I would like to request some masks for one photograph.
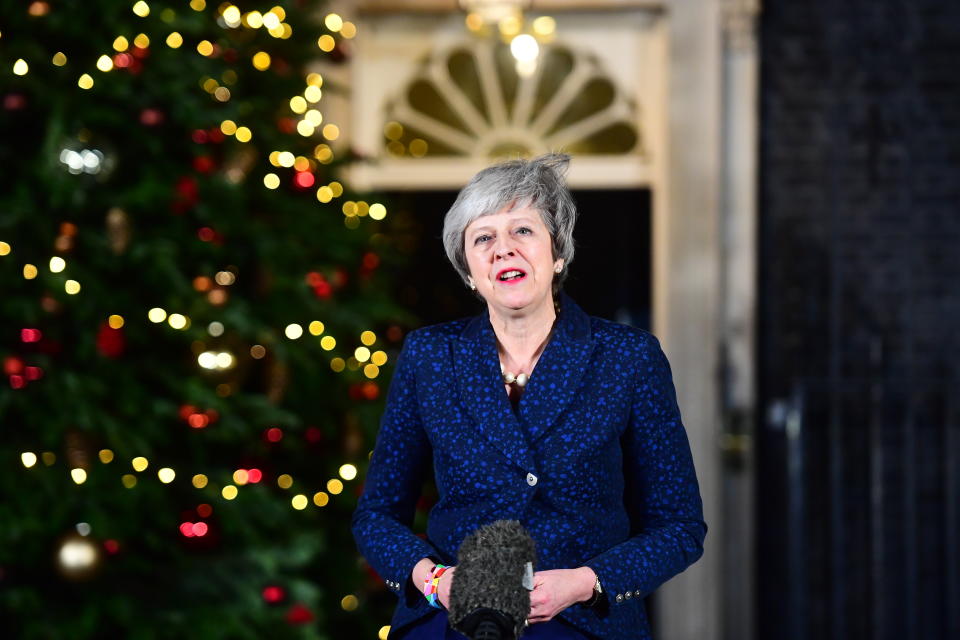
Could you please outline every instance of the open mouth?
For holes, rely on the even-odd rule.
[[[501,271],[497,275],[497,280],[501,282],[515,282],[521,280],[526,277],[526,273],[524,271],[517,269],[509,269]]]

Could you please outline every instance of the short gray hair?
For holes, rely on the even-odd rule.
[[[468,281],[469,271],[465,255],[464,236],[466,228],[479,217],[496,213],[506,208],[530,207],[538,211],[551,236],[554,259],[563,259],[563,269],[554,279],[554,293],[565,279],[574,255],[573,231],[577,216],[576,207],[564,179],[571,156],[561,153],[550,153],[530,160],[519,159],[496,164],[478,172],[461,191],[444,218],[442,238],[446,254],[453,266],[464,281]]]

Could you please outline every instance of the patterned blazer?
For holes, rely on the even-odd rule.
[[[515,412],[503,388],[494,333],[487,314],[409,332],[401,350],[364,488],[353,518],[353,533],[361,553],[399,598],[390,635],[433,610],[409,578],[415,564],[425,556],[452,565],[464,536],[496,519],[518,519],[529,531],[537,546],[537,570],[590,566],[599,577],[607,597],[594,607],[571,606],[558,615],[586,635],[606,639],[651,638],[642,599],[701,557],[707,528],[688,441],[679,413],[669,365],[655,337],[645,331],[586,315],[569,297],[561,293],[561,308],[553,335],[542,353]],[[425,540],[410,529],[425,474],[432,472],[440,497],[429,514]]]

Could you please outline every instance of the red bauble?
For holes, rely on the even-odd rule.
[[[122,355],[125,348],[125,337],[122,329],[113,329],[105,322],[100,324],[96,340],[96,346],[98,351],[102,356],[110,358],[116,358]]]
[[[290,625],[305,624],[313,621],[314,617],[311,611],[303,604],[298,603],[291,606],[286,615],[286,620]]]
[[[269,604],[275,604],[280,602],[285,599],[286,595],[282,587],[274,585],[269,585],[263,589],[262,594],[263,600]]]
[[[140,116],[140,122],[146,126],[155,126],[160,124],[164,121],[164,116],[163,112],[155,108],[146,108],[141,111]]]
[[[210,173],[216,169],[216,162],[209,156],[204,155],[194,158],[193,163],[193,168],[199,173]]]
[[[171,207],[175,214],[183,214],[190,210],[199,200],[199,188],[196,179],[191,176],[183,176],[177,180],[175,187],[175,197]]]

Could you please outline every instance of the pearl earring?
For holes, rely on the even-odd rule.
[[[468,285],[471,290],[476,291],[476,286],[472,279],[473,278],[468,278]]]
[[[555,272],[556,274],[560,274],[562,272],[563,268],[562,264],[563,263],[559,264],[555,267]]]

